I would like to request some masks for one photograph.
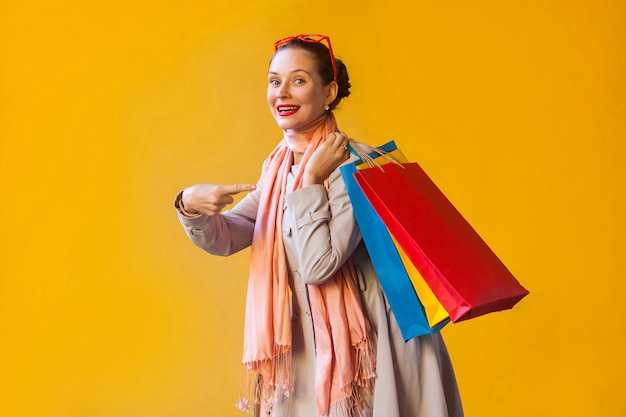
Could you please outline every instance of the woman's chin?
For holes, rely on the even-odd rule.
[[[275,116],[275,120],[279,128],[286,131],[299,132],[304,132],[316,127],[323,122],[325,114],[321,114],[319,117],[303,120],[300,118],[296,118],[295,115],[287,116],[281,116],[279,115]]]
[[[276,121],[279,128],[283,130],[296,131],[302,130],[307,128],[301,123],[296,122],[298,121],[288,119],[286,118],[282,118],[279,116]]]

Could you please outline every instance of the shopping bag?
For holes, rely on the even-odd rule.
[[[431,328],[435,328],[440,324],[449,322],[449,314],[430,288],[421,274],[410,260],[406,253],[391,235],[390,235],[398,252],[398,254],[417,296],[423,307],[426,318]]]
[[[353,176],[377,213],[449,314],[453,323],[493,312],[511,308],[528,293],[501,261],[439,189],[417,163],[401,163],[359,170]]]
[[[340,170],[350,197],[355,217],[360,228],[363,239],[383,289],[405,340],[426,334],[437,332],[449,322],[447,314],[439,302],[432,294],[417,271],[412,279],[407,270],[400,254],[388,230],[367,199],[356,182],[354,175],[363,161],[359,160],[342,166]],[[430,303],[426,308],[422,305],[414,287],[413,281],[420,283],[421,278],[421,287],[426,287],[431,294]],[[386,152],[392,152],[396,147],[395,142],[390,142],[378,148]],[[439,310],[431,326],[426,315],[426,309],[430,312]]]
[[[392,240],[417,296],[423,307],[426,318],[431,328],[434,328],[440,324],[449,321],[449,315],[432,291],[423,278],[420,273],[410,260],[403,249],[399,246],[391,234],[390,235]],[[392,141],[381,148],[373,148],[376,150],[368,156],[371,158],[377,157],[371,160],[356,165],[358,170],[367,168],[373,166],[382,166],[392,162],[397,163],[409,162],[401,151],[397,148],[396,143]],[[365,155],[362,148],[360,155]],[[361,143],[360,147],[365,147]],[[358,146],[355,142],[353,145]]]

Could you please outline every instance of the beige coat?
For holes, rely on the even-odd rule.
[[[362,240],[341,175],[338,169],[331,175],[328,193],[322,185],[308,186],[289,193],[298,166],[294,166],[288,180],[284,209],[283,233],[293,295],[293,355],[294,391],[292,395],[276,404],[272,414],[276,417],[316,417],[314,370],[315,359],[313,326],[305,284],[315,285],[330,277],[352,255],[361,288],[364,310],[372,325],[372,338],[376,351],[377,367],[374,394],[369,399],[369,409],[364,411],[364,416],[383,417],[459,417],[463,415],[455,377],[444,342],[439,334],[419,337],[405,342],[381,288]],[[179,213],[180,220],[192,242],[212,254],[226,256],[250,246],[262,183],[259,182],[257,190],[249,194],[232,209],[214,217],[203,216],[188,218]],[[340,417],[344,414],[338,408],[331,411],[331,417]]]

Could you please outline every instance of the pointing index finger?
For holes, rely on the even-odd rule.
[[[231,184],[229,185],[223,185],[222,188],[224,194],[233,195],[243,192],[248,192],[252,191],[256,189],[256,185],[252,184]]]

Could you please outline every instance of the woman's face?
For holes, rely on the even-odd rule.
[[[332,82],[325,87],[318,73],[315,62],[310,53],[302,49],[283,49],[276,54],[270,64],[268,76],[267,98],[270,110],[279,127],[285,130],[292,130],[296,131],[305,130],[315,124],[325,112],[324,106],[331,103],[336,95],[336,83]]]

